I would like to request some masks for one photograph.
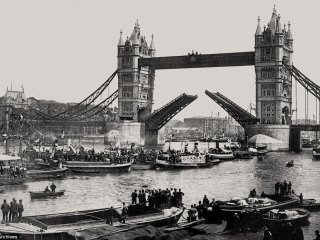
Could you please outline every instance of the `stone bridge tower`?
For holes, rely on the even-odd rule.
[[[138,63],[139,58],[147,58],[154,57],[156,52],[152,35],[151,43],[148,45],[145,37],[141,35],[139,22],[136,21],[133,32],[130,37],[127,37],[126,41],[123,41],[122,32],[120,33],[120,37],[118,45],[118,88],[119,94],[118,98],[119,116],[120,122],[125,120],[132,122],[142,122],[147,115],[151,114],[153,101],[154,81],[155,71],[146,67],[139,68]]]
[[[275,7],[274,7],[271,19],[267,26],[261,29],[260,22],[260,18],[258,18],[258,24],[255,35],[255,60],[256,82],[256,102],[257,116],[262,124],[291,125],[292,107],[292,82],[291,75],[283,65],[283,61],[291,65],[292,64],[293,40],[290,27],[290,23],[289,22],[287,31],[285,24],[282,28],[280,21],[280,14],[277,14]]]

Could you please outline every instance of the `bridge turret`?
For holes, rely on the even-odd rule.
[[[255,36],[255,59],[256,81],[256,99],[257,117],[261,120],[260,124],[283,124],[287,125],[291,124],[292,104],[292,85],[290,73],[283,67],[283,60],[291,62],[292,60],[292,49],[290,45],[291,40],[288,39],[288,32],[282,31],[280,20],[280,15],[278,15],[275,6],[272,15],[267,27],[263,31],[260,36],[258,28],[257,28]],[[260,22],[258,22],[258,27],[260,26]]]

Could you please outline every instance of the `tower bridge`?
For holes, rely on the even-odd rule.
[[[248,138],[260,132],[284,142],[280,150],[297,150],[300,146],[299,137],[300,131],[308,129],[318,130],[318,127],[310,126],[296,126],[292,125],[293,112],[298,110],[293,108],[292,77],[318,100],[320,99],[320,87],[308,78],[292,64],[293,46],[293,37],[291,31],[291,25],[281,25],[280,16],[274,7],[268,26],[261,29],[260,18],[254,35],[255,41],[254,51],[230,53],[208,54],[193,53],[181,56],[172,56],[156,57],[156,51],[153,34],[149,45],[141,32],[139,22],[135,23],[132,34],[124,40],[121,31],[117,49],[117,69],[96,91],[79,103],[66,110],[54,115],[48,116],[40,112],[33,111],[39,119],[43,119],[46,126],[63,122],[71,124],[81,119],[84,126],[87,118],[95,117],[103,111],[118,97],[118,122],[107,122],[104,127],[104,131],[119,130],[122,142],[132,142],[154,148],[159,145],[157,135],[160,128],[179,112],[197,98],[184,93],[157,111],[152,111],[154,86],[156,70],[165,69],[200,68],[214,67],[255,66],[256,80],[256,117],[250,114],[222,94],[206,91],[207,95],[216,102],[239,122],[244,127]],[[118,90],[98,105],[94,105],[94,101],[99,97],[117,74],[118,78]],[[88,120],[88,125],[93,122]]]

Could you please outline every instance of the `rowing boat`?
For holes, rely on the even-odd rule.
[[[62,191],[53,192],[37,191],[29,191],[31,198],[40,198],[53,197],[60,196],[64,195],[65,190],[60,190]]]

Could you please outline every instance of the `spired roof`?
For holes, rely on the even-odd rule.
[[[276,30],[276,25],[277,17],[276,10],[275,6],[274,6],[272,15],[270,21],[268,25],[268,28],[274,33]]]
[[[280,141],[274,138],[270,137],[266,135],[260,134],[258,134],[252,137],[248,140],[248,143],[257,144],[273,144],[282,143],[282,141]]]
[[[0,155],[0,161],[16,161],[22,159],[20,157],[16,156],[2,155]]]

